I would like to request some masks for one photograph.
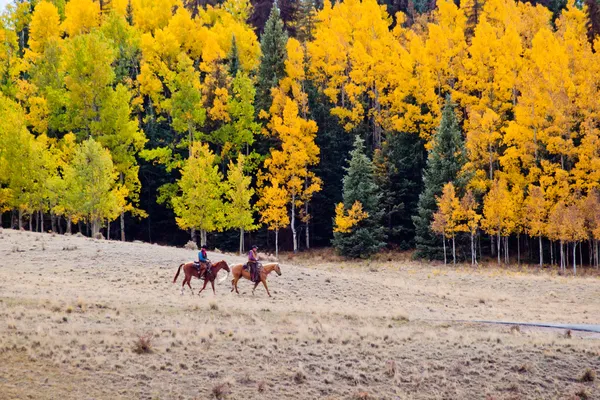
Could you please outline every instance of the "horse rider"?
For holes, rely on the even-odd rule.
[[[203,277],[207,278],[210,273],[211,262],[207,257],[207,251],[206,253],[207,246],[202,244],[200,252],[198,254],[199,263],[198,261],[199,278]]]
[[[258,262],[259,258],[257,253],[258,247],[254,244],[248,254],[248,260],[247,264],[249,268],[252,280],[252,281],[256,281],[258,277],[257,278],[258,270]]]

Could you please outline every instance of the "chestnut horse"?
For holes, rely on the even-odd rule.
[[[182,284],[181,293],[183,296],[184,288],[186,282],[193,294],[193,290],[190,284],[191,278],[194,277],[200,279],[198,269],[195,267],[193,262],[188,262],[180,265],[176,274],[174,278],[173,283],[175,283],[183,266],[185,277]],[[220,280],[219,283],[224,281],[230,273],[230,269],[227,263],[223,260],[212,264],[211,271],[212,272],[209,276],[208,279],[204,279],[204,284],[198,295],[204,290],[209,280],[210,281],[214,295],[215,291],[214,281],[220,269],[227,271],[227,276]]]
[[[259,283],[262,282],[266,290],[269,297],[272,297],[269,291],[267,284],[267,276],[274,270],[280,277],[281,271],[278,263],[271,263],[269,264],[264,264],[262,269],[260,273],[260,282],[255,282],[252,292],[253,296],[255,290]],[[251,280],[250,270],[243,270],[243,264],[238,264],[231,267],[233,277],[232,281],[232,285],[231,292],[235,290],[238,295],[239,293],[237,285],[240,278],[243,277],[246,279]]]

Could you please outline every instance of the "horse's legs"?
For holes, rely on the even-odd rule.
[[[188,279],[187,277],[187,284],[191,291],[192,296],[193,294],[193,288],[192,288],[190,283],[191,281],[191,275]]]
[[[267,284],[266,279],[263,279],[262,282],[266,290],[269,297],[272,297],[269,291]]]
[[[199,296],[200,294],[203,290],[204,290],[206,286],[208,281],[206,280],[205,279],[203,287],[201,289],[198,294]]]
[[[213,291],[213,295],[216,295],[214,283],[214,280],[209,281],[211,282],[212,289]]]
[[[185,294],[184,293],[184,290],[187,279],[187,275],[185,276],[184,277],[182,283],[181,291],[181,295]]]
[[[232,286],[234,286],[236,293],[239,294],[238,287],[238,282],[240,278],[241,277],[234,277],[234,279],[232,281]],[[232,290],[233,292],[233,287]]]
[[[260,282],[255,282],[252,292],[253,296],[255,291],[255,290],[258,285]]]

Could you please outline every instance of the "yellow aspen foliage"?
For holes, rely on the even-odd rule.
[[[65,13],[65,20],[62,24],[61,28],[68,36],[73,37],[82,34],[88,33],[94,28],[100,26],[100,5],[92,0],[71,0],[66,4]]]
[[[135,26],[143,33],[149,32],[151,33],[158,29],[166,27],[171,19],[173,10],[184,8],[181,0],[131,0],[133,11],[133,17]]]
[[[464,217],[464,211],[461,206],[459,198],[456,195],[455,188],[452,181],[444,185],[442,196],[436,198],[438,210],[434,213],[431,227],[432,231],[443,236],[444,258],[446,263],[446,248],[445,246],[446,238],[452,238],[453,248],[453,261],[456,265],[455,235],[461,230],[461,222]]]
[[[391,22],[384,8],[374,0],[350,0],[333,5],[327,0],[322,10],[318,12],[315,33],[315,40],[307,45],[311,62],[309,66],[311,75],[319,84],[324,94],[336,105],[331,112],[338,117],[346,130],[352,130],[366,115],[373,123],[373,141],[379,146],[383,127],[389,122],[395,124],[397,117],[396,113],[392,116],[387,112],[395,107],[401,109],[403,104],[402,100],[408,95],[406,82],[410,80],[412,65],[408,53],[389,30]],[[363,96],[367,97],[371,107],[365,111],[363,103]]]
[[[491,189],[484,198],[483,213],[482,227],[488,234],[497,236],[497,246],[498,264],[501,259],[500,253],[501,245],[501,237],[507,238],[515,231],[516,225],[516,215],[515,204],[508,189],[506,179],[502,178],[496,178],[492,183]],[[505,259],[508,263],[508,249],[505,240]]]
[[[549,206],[542,189],[538,186],[530,185],[528,188],[528,195],[524,202],[525,214],[524,212],[525,220],[525,229],[528,234],[533,237],[544,236],[546,228],[548,213],[549,215]]]
[[[217,165],[215,165],[216,157],[206,144],[196,142],[191,147],[191,154],[181,171],[181,178],[178,183],[180,193],[172,200],[178,226],[183,229],[196,229],[209,232],[224,229],[224,205],[221,198],[223,191],[222,176]]]
[[[270,180],[268,185],[263,185],[260,189],[260,196],[257,205],[261,215],[260,222],[266,225],[269,230],[275,231],[276,237],[275,246],[276,244],[276,256],[278,256],[278,236],[279,230],[289,225],[290,221],[287,206],[289,203],[288,194],[285,188],[281,186],[276,177]]]
[[[461,208],[458,221],[462,223],[456,227],[458,231],[467,232],[471,234],[471,235],[475,235],[480,226],[480,222],[483,217],[477,212],[478,204],[472,191],[468,190],[464,196],[460,200],[460,206]]]
[[[50,41],[59,39],[61,34],[60,23],[60,18],[58,10],[53,4],[47,1],[42,1],[36,5],[34,12],[33,11],[30,27],[30,36],[29,40],[30,50],[35,53],[43,54],[46,44]]]
[[[368,213],[364,211],[361,203],[357,200],[348,211],[345,210],[343,203],[337,203],[335,211],[335,221],[334,232],[346,233],[351,232],[353,227],[357,225],[361,221],[368,217]]]
[[[463,210],[461,209],[460,200],[456,195],[455,188],[452,182],[450,182],[444,185],[442,196],[441,196],[436,199],[438,210],[434,215],[434,220],[432,228],[436,233],[441,234],[448,238],[453,238],[460,230],[460,223],[463,218]]]

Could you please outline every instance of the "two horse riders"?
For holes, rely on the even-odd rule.
[[[252,282],[256,282],[260,280],[259,275],[259,258],[257,253],[258,247],[254,244],[248,254],[248,261],[247,263],[251,277]],[[207,246],[202,244],[198,257],[199,260],[196,268],[198,269],[199,274],[199,278],[208,278],[208,276],[211,272],[211,263],[207,256],[207,251],[206,253]]]
[[[199,272],[199,278],[203,277],[207,278],[211,271],[211,267],[212,265],[210,261],[207,256],[207,251],[206,253],[207,246],[202,244],[200,252],[198,254],[198,258],[199,260],[197,268]]]

